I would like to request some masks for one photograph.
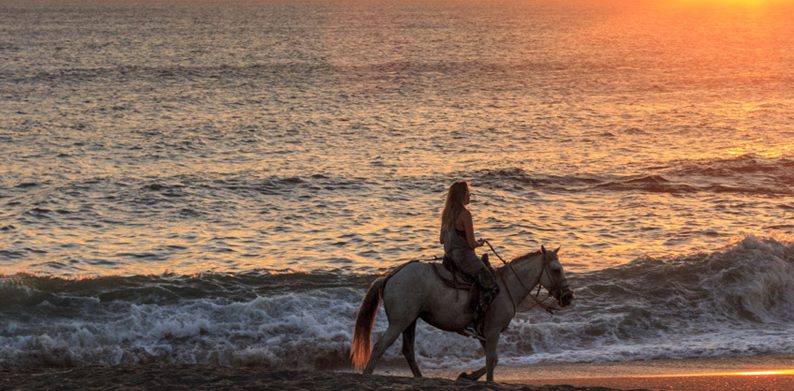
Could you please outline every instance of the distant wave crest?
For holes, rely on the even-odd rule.
[[[541,173],[531,174],[519,168],[508,168],[479,171],[474,177],[478,184],[493,188],[505,188],[510,189],[526,187],[538,190],[559,191],[603,190],[610,191],[636,191],[654,193],[693,193],[697,192],[718,193],[742,193],[776,195],[787,195],[794,194],[794,159],[786,157],[774,158],[765,158],[749,154],[729,159],[686,161],[676,161],[667,166],[647,169],[643,173],[624,175],[610,175],[582,174],[557,176]]]

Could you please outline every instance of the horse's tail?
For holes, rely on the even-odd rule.
[[[353,366],[357,369],[363,369],[367,364],[371,355],[371,333],[379,305],[383,288],[389,276],[385,276],[377,279],[372,283],[361,304],[356,319],[353,338],[350,355]]]

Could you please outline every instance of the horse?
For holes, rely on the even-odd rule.
[[[398,267],[386,275],[375,280],[369,288],[361,304],[356,317],[350,356],[354,368],[363,370],[363,374],[372,374],[378,361],[401,333],[403,337],[402,352],[415,378],[423,377],[414,357],[414,345],[416,321],[420,319],[433,326],[442,330],[464,334],[463,330],[472,319],[473,314],[469,308],[470,298],[468,292],[457,290],[446,285],[432,269],[433,264],[421,262],[409,262]],[[459,379],[477,380],[487,372],[487,381],[493,381],[495,367],[497,363],[497,346],[500,335],[507,327],[516,313],[516,306],[527,297],[538,284],[545,287],[561,308],[570,305],[574,298],[557,255],[560,248],[549,252],[542,245],[540,250],[519,256],[495,270],[499,291],[483,317],[481,329],[485,339],[481,342],[486,358],[486,365],[476,371],[460,374]],[[383,302],[389,325],[371,350],[370,337],[381,298]],[[457,300],[459,295],[464,300]]]

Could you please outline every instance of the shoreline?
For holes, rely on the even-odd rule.
[[[497,366],[495,378],[498,382],[525,386],[564,385],[576,387],[602,387],[611,389],[696,390],[794,390],[794,355],[765,355],[759,356],[675,359],[664,359],[641,361],[584,363],[546,363],[521,366]],[[460,371],[448,370],[429,370],[427,376],[454,379]],[[394,375],[410,376],[410,370],[399,368],[387,368],[383,372]]]
[[[673,359],[608,363],[541,364],[522,368],[511,368],[502,375],[508,383],[515,381],[530,385],[549,384],[566,384],[578,387],[587,387],[598,386],[619,389],[688,390],[794,390],[794,355]]]
[[[229,389],[328,390],[345,389],[368,390],[423,390],[625,390],[629,389],[674,390],[717,390],[721,389],[744,390],[781,390],[794,389],[794,355],[715,358],[641,361],[612,363],[553,363],[516,367],[497,366],[495,383],[463,381],[454,381],[460,370],[426,370],[424,379],[411,378],[409,371],[401,366],[386,366],[369,377],[348,370],[265,370],[255,367],[228,367],[194,364],[151,364],[111,367],[91,367],[0,370],[0,383],[2,388],[27,390],[57,387],[68,389],[147,389],[158,388],[181,389]]]

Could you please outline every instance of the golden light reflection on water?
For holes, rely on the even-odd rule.
[[[782,3],[784,1],[776,0],[673,0],[672,3],[682,6],[715,6],[724,7],[728,6],[733,7],[746,7],[746,8],[762,6],[778,3]]]
[[[320,267],[386,267],[401,259],[438,254],[437,225],[445,185],[453,176],[469,179],[484,201],[473,205],[477,228],[508,257],[543,245],[563,245],[564,255],[585,269],[617,264],[642,256],[673,256],[711,250],[740,241],[747,233],[768,236],[789,232],[790,201],[776,195],[788,194],[789,176],[764,159],[784,158],[794,151],[790,141],[791,41],[790,13],[771,12],[773,0],[657,0],[607,9],[580,4],[577,12],[526,3],[526,9],[490,7],[427,11],[394,7],[327,12],[305,27],[306,40],[319,46],[301,49],[323,60],[309,67],[288,67],[284,72],[254,63],[240,72],[227,71],[237,87],[218,91],[217,101],[187,103],[169,117],[147,121],[162,109],[145,101],[180,100],[183,89],[199,96],[203,89],[186,84],[145,97],[125,96],[132,104],[125,126],[108,123],[105,114],[87,115],[93,108],[71,103],[68,118],[80,118],[101,131],[70,131],[67,123],[41,137],[16,141],[9,156],[42,155],[35,161],[12,160],[4,168],[15,174],[8,186],[21,203],[8,210],[19,215],[31,214],[30,199],[51,204],[42,216],[29,216],[7,234],[19,236],[14,253],[22,259],[0,267],[8,275],[26,267],[49,268],[57,273],[146,274],[271,268],[304,271]],[[101,98],[125,93],[126,85],[109,84],[95,93]],[[63,222],[81,214],[84,207],[89,228]],[[21,108],[7,111],[19,124],[30,120]],[[59,174],[49,182],[36,176],[51,169]],[[272,83],[279,100],[260,94]],[[61,113],[35,120],[58,124]],[[38,138],[59,140],[62,145],[49,147]],[[271,37],[248,32],[265,45]],[[44,185],[12,189],[24,181]],[[601,190],[604,183],[617,186],[617,191]],[[752,192],[759,185],[772,191]]]
[[[777,369],[775,370],[743,371],[733,372],[717,372],[697,373],[675,374],[665,374],[640,376],[646,378],[657,378],[680,377],[706,377],[729,376],[767,376],[790,375],[794,375],[794,369]]]

